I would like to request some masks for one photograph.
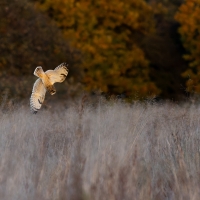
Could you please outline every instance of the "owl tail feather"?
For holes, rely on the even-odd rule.
[[[34,72],[34,75],[40,78],[42,78],[44,75],[45,74],[42,68],[42,66],[41,68],[40,66],[36,68]]]

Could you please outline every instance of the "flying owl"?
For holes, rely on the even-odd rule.
[[[35,113],[41,108],[43,102],[44,102],[46,91],[47,91],[52,95],[56,94],[56,90],[54,86],[54,83],[59,82],[59,83],[63,82],[68,74],[68,67],[67,69],[68,64],[64,63],[63,63],[61,64],[53,70],[46,70],[48,71],[44,72],[41,66],[39,66],[35,69],[34,74],[35,76],[40,77],[34,82],[32,93],[30,99],[30,107],[32,112]]]

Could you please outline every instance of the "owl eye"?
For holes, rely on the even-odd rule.
[[[65,77],[67,76],[64,74],[60,74],[63,75]]]

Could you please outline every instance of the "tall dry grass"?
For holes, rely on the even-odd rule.
[[[30,114],[28,106],[20,106],[4,111],[5,107],[0,110],[0,200],[33,200],[37,199],[42,200],[67,200],[130,200],[134,199],[138,200],[149,199],[155,200],[172,199],[199,199],[200,193],[200,105],[188,104],[179,105],[168,103],[159,104],[153,103],[143,103],[127,104],[116,101],[107,102],[101,98],[94,102],[84,99],[64,106],[58,104],[54,109],[42,110],[36,115]]]

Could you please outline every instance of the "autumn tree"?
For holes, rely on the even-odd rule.
[[[74,70],[78,67],[71,67],[75,65],[75,59],[73,59],[75,51],[69,48],[68,42],[64,38],[61,32],[55,24],[46,16],[34,7],[33,3],[28,2],[25,0],[0,0],[0,75],[1,81],[0,88],[1,92],[7,88],[12,95],[24,97],[30,94],[34,80],[33,72],[36,66],[43,66],[44,70],[51,68],[52,69],[62,62],[70,62],[70,76],[77,76],[80,70]]]
[[[88,0],[71,0],[67,1],[59,0],[43,0],[37,5],[55,21],[60,29],[62,29],[65,36],[70,42],[70,45],[82,52],[83,58],[82,66],[85,72],[84,81],[87,90],[101,90],[113,94],[118,94],[123,93],[130,97],[140,98],[149,95],[159,94],[159,90],[149,77],[149,62],[146,58],[144,53],[139,44],[143,37],[147,34],[154,31],[154,25],[152,8],[143,0],[124,0],[126,1],[114,0],[109,1],[103,0],[98,1]]]
[[[187,67],[187,62],[183,59],[183,55],[185,52],[181,41],[180,36],[177,31],[179,25],[177,21],[175,21],[174,16],[183,0],[170,0],[166,1],[160,0],[149,0],[148,3],[152,8],[154,13],[155,27],[156,30],[152,33],[146,34],[142,42],[142,49],[144,50],[146,57],[150,62],[150,76],[152,81],[161,89],[160,98],[165,99],[181,100],[185,95],[185,91],[184,87],[185,83],[185,79],[180,75],[185,71]]]
[[[189,67],[183,74],[183,76],[188,79],[187,80],[186,84],[188,92],[200,92],[200,1],[198,0],[187,0],[180,6],[179,10],[176,15],[175,18],[180,24],[179,32],[182,38],[182,41],[184,46],[187,51],[187,52],[184,56],[184,57],[189,63]]]

